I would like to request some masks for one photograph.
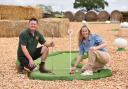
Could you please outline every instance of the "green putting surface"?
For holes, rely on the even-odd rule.
[[[70,55],[68,54],[71,54],[67,51],[63,52],[56,52],[48,55],[50,56],[47,59],[46,64],[46,68],[50,70],[54,70],[53,71],[54,74],[50,73],[41,73],[38,71],[31,72],[29,75],[29,78],[33,79],[42,80],[75,80],[73,79],[78,80],[84,80],[97,79],[111,76],[112,74],[113,73],[109,70],[108,69],[99,71],[100,72],[97,72],[90,76],[81,76],[80,73],[80,69],[78,68],[76,73],[72,75],[69,74],[70,70]],[[72,51],[71,57],[72,55],[72,60],[73,60],[77,57],[78,53],[79,52],[75,51],[73,53]],[[40,61],[40,59],[37,59],[35,62],[37,66],[39,65]],[[17,60],[17,65],[19,65],[18,62]]]

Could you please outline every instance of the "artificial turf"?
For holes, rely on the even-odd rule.
[[[31,72],[29,75],[29,78],[33,79],[46,80],[84,80],[97,79],[111,76],[112,74],[111,70],[107,70],[109,69],[99,71],[90,76],[81,76],[80,73],[80,69],[78,68],[76,73],[72,75],[70,73],[70,55],[68,54],[71,54],[67,51],[63,52],[57,52],[50,54],[46,61],[46,68],[50,70],[52,70],[53,73],[41,73],[38,71]],[[71,57],[72,57],[72,61],[77,57],[78,53],[79,52],[76,51],[72,52]],[[40,61],[40,59],[37,59],[35,62],[37,66],[39,65]]]

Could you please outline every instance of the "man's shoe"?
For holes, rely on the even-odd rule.
[[[46,69],[45,66],[45,62],[41,62],[39,65],[39,71],[42,73],[53,73],[51,71]]]
[[[42,73],[53,73],[51,71],[44,68],[44,69],[39,68],[39,71]]]

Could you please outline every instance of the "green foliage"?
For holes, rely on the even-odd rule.
[[[106,5],[107,7],[108,5],[108,3],[104,0],[75,0],[74,4],[74,8],[78,8],[82,9],[83,8],[87,10],[85,11],[95,10],[100,9],[104,9]]]
[[[54,11],[55,18],[63,18],[64,16],[64,12],[60,11],[62,12],[57,11],[55,13]]]
[[[42,4],[39,4],[36,6],[42,9],[42,12],[43,10],[45,14],[46,13],[50,14],[54,11],[53,10],[51,6],[47,6]]]

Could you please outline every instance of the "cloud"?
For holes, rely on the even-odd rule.
[[[127,11],[128,11],[128,4],[127,6],[128,0],[120,0],[122,1],[118,0],[107,0],[107,1],[109,4],[109,6],[104,9],[110,12],[112,12],[114,10]]]
[[[15,4],[18,5],[24,6],[28,5],[32,5],[33,4],[33,0],[15,0]]]

